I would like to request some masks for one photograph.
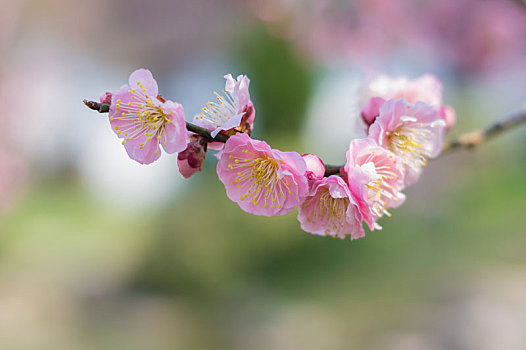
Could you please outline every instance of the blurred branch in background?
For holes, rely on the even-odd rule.
[[[486,142],[490,139],[499,135],[504,132],[520,125],[526,122],[526,109],[512,114],[490,126],[485,129],[471,132],[460,135],[459,137],[444,146],[442,155],[458,149],[471,149],[477,147]]]

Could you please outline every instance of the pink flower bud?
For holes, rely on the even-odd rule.
[[[207,148],[207,142],[205,138],[199,135],[191,135],[189,137],[190,141],[189,141],[185,150],[179,153],[177,161],[180,173],[182,174],[184,178],[188,178],[200,171],[201,171],[205,161]]]
[[[307,180],[309,187],[309,193],[313,190],[315,185],[317,181],[323,178],[325,174],[325,167],[323,162],[320,158],[313,154],[303,154],[302,157],[306,164],[306,169],[305,176]]]
[[[449,130],[456,122],[456,114],[453,108],[449,106],[444,106],[440,109],[440,113],[442,117],[442,118],[445,122],[446,131],[447,130]]]
[[[320,158],[313,154],[308,153],[310,154],[303,154],[302,156],[306,164],[306,176],[310,173],[313,178],[317,178],[318,179],[323,177],[325,172],[325,167],[323,162]]]
[[[108,92],[105,93],[105,94],[100,97],[100,103],[109,104],[111,105],[112,97],[112,93]]]

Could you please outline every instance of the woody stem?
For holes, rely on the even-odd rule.
[[[441,154],[448,154],[454,151],[464,149],[470,150],[479,146],[491,139],[507,131],[526,123],[526,108],[517,112],[513,113],[483,129],[473,131],[462,134],[455,139],[444,145],[443,149]],[[229,136],[221,134],[216,135],[216,137],[212,137],[210,131],[194,124],[186,122],[187,130],[202,136],[209,142],[219,142],[224,143],[228,140]],[[83,102],[87,107],[100,113],[108,113],[110,105],[93,101],[84,100]],[[339,174],[343,165],[325,165],[325,176],[335,175]]]
[[[186,121],[186,126],[187,130],[204,137],[209,142],[218,142],[225,143],[228,139],[228,135],[218,134],[214,138],[211,134],[210,131],[204,128],[191,123]],[[108,113],[110,105],[93,101],[86,100],[82,100],[86,106],[91,109],[99,112],[100,113]]]

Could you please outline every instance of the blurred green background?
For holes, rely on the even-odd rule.
[[[230,71],[251,77],[251,94],[256,107],[256,136],[281,149],[329,154],[343,162],[345,149],[338,152],[322,147],[332,137],[347,145],[353,132],[331,124],[329,132],[315,129],[308,120],[323,86],[334,77],[359,81],[365,66],[337,59],[328,63],[297,49],[294,42],[276,33],[276,29],[257,16],[258,7],[235,1],[212,5],[205,2],[154,2],[146,13],[139,1],[79,3],[25,1],[8,3],[14,18],[10,33],[5,29],[1,66],[4,79],[2,94],[8,106],[4,125],[16,125],[19,116],[28,117],[19,129],[30,134],[5,143],[7,150],[18,157],[25,170],[5,196],[0,224],[0,348],[8,350],[37,349],[443,349],[524,349],[526,345],[526,232],[522,218],[526,208],[526,130],[515,130],[471,152],[458,152],[430,162],[421,181],[406,191],[408,201],[381,222],[383,229],[356,241],[321,238],[301,231],[295,213],[273,218],[251,216],[229,201],[215,173],[215,157],[210,153],[203,172],[184,182],[174,166],[175,156],[164,155],[162,165],[125,168],[130,163],[104,119],[82,108],[80,101],[119,87],[135,67],[150,67],[166,96],[184,103],[188,119],[223,83],[220,77]],[[407,68],[406,57],[397,54],[374,68],[414,77],[428,70],[444,79],[446,102],[457,110],[458,124],[448,137],[486,125],[507,112],[518,109],[526,96],[524,73],[510,69],[458,74],[460,68],[425,61]],[[147,20],[174,14],[173,22],[144,25]],[[15,74],[32,65],[28,53],[47,68],[29,68],[27,76]],[[117,17],[84,18],[93,8]],[[46,107],[44,101],[65,102],[66,111]],[[341,120],[357,117],[351,107]],[[19,91],[31,101],[17,104]],[[197,32],[184,32],[183,23]],[[49,75],[58,72],[59,78],[49,81]],[[41,107],[25,107],[32,101]],[[341,113],[328,108],[327,115]],[[105,151],[110,143],[116,152]]]

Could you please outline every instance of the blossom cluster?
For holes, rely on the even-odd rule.
[[[390,216],[390,209],[400,206],[405,200],[404,189],[417,181],[428,160],[440,154],[445,132],[456,122],[453,109],[442,104],[442,83],[432,75],[425,75],[416,79],[379,77],[370,82],[361,114],[367,134],[365,138],[352,140],[346,153],[346,163],[335,171],[329,171],[321,159],[313,154],[302,154],[273,149],[265,142],[251,138],[255,117],[255,109],[249,94],[249,79],[243,75],[233,78],[230,74],[225,76],[226,84],[222,94],[215,93],[215,101],[207,103],[190,123],[186,123],[182,104],[164,99],[158,92],[158,85],[149,70],[139,69],[132,73],[128,83],[115,92],[102,95],[100,101],[109,105],[109,119],[112,128],[122,142],[130,158],[142,164],[150,164],[161,156],[161,148],[167,153],[178,153],[177,161],[182,175],[187,178],[202,170],[208,149],[218,151],[217,175],[225,187],[227,196],[243,210],[254,215],[281,216],[298,208],[298,219],[303,230],[318,235],[356,239],[365,236],[364,223],[371,231],[382,227],[377,223],[382,216]]]

